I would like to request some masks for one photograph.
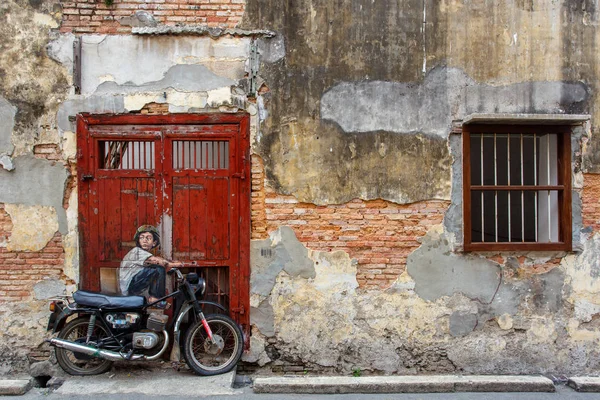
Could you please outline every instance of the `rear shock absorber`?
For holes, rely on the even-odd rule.
[[[96,321],[96,315],[94,314],[92,314],[89,321],[87,331],[86,339],[86,343],[89,343],[93,334],[94,328]]]

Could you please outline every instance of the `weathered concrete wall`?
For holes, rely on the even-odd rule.
[[[344,4],[321,0],[290,2],[248,0],[242,28],[276,30],[278,46],[261,46],[262,99],[268,112],[254,146],[258,161],[253,164],[252,320],[254,324],[253,349],[246,359],[273,371],[296,372],[331,370],[350,372],[354,367],[377,373],[459,372],[476,373],[547,373],[590,372],[599,360],[598,337],[593,332],[600,307],[594,298],[600,287],[596,277],[598,228],[597,178],[582,172],[597,172],[599,104],[596,99],[598,12],[595,2],[495,1],[485,3],[466,0],[377,2],[357,0]],[[462,161],[460,135],[452,135],[453,123],[475,113],[560,114],[591,114],[591,123],[575,129],[573,137],[573,224],[574,252],[462,254]],[[287,253],[305,251],[314,265],[302,261],[305,270],[314,271],[314,278],[305,278],[285,269]],[[439,200],[435,212],[420,216],[418,210],[432,208],[432,200]],[[381,204],[369,210],[372,198]]]
[[[265,58],[261,75],[270,90],[265,96],[270,110],[257,151],[264,159],[268,178],[275,189],[304,201],[321,204],[346,202],[354,198],[368,199],[381,198],[400,203],[434,199],[450,199],[450,161],[446,140],[452,122],[473,113],[592,113],[595,118],[597,107],[593,101],[597,61],[593,51],[597,31],[594,24],[598,12],[592,2],[547,2],[497,1],[490,3],[451,0],[438,2],[406,0],[388,2],[352,1],[344,8],[330,1],[306,0],[287,4],[249,0],[243,22],[245,28],[276,30],[285,42],[285,57],[275,62]],[[586,156],[588,170],[594,170],[593,151],[596,141],[593,134]]]
[[[87,35],[77,37],[70,31],[95,32],[84,28],[103,25],[106,33],[116,26],[125,26],[128,33],[134,27],[150,27],[157,24],[138,23],[144,16],[129,8],[126,16],[117,5],[107,14],[103,2],[9,1],[0,4],[1,39],[0,70],[0,112],[3,122],[0,133],[0,312],[2,323],[0,327],[0,374],[26,369],[30,363],[48,358],[48,347],[40,345],[47,334],[45,328],[47,322],[46,299],[57,294],[73,293],[79,281],[79,259],[76,161],[77,150],[74,117],[79,113],[130,113],[225,112],[248,111],[252,116],[251,134],[256,135],[259,107],[248,101],[249,56],[251,43],[259,33],[219,29],[199,29],[185,35],[151,34],[133,36]],[[229,2],[225,5],[213,3],[206,9],[191,5],[184,11],[195,15],[193,22],[210,21],[213,26],[233,27],[243,5]],[[81,94],[75,94],[73,45],[76,40],[81,40]],[[175,24],[181,16],[174,13],[171,18],[163,14],[164,20]],[[102,17],[110,14],[124,20],[118,22]],[[96,24],[91,16],[100,17],[107,25]],[[33,369],[44,370],[45,364]]]
[[[285,366],[294,365],[298,372],[322,370],[349,373],[358,367],[365,373],[407,374],[433,372],[491,373],[591,373],[600,358],[595,322],[600,309],[596,300],[599,288],[597,274],[597,254],[598,236],[591,238],[581,254],[542,261],[540,256],[506,256],[494,261],[476,256],[454,254],[441,226],[432,228],[422,240],[422,246],[408,257],[406,270],[386,291],[358,289],[356,263],[344,251],[324,252],[307,249],[294,237],[290,228],[282,227],[265,240],[253,242],[252,305],[251,319],[254,326],[251,351],[244,359],[275,371],[296,371]],[[290,254],[299,260],[296,270],[289,268]]]
[[[594,1],[541,1],[399,0],[389,1],[353,0],[344,4],[323,0],[260,0],[210,2],[174,1],[143,9],[145,2],[126,0],[111,8],[102,3],[10,0],[0,4],[0,115],[5,122],[0,129],[0,228],[0,314],[0,374],[21,368],[45,355],[45,348],[37,348],[45,333],[44,298],[75,288],[79,278],[75,129],[72,117],[79,113],[247,111],[251,114],[253,165],[251,316],[253,335],[246,361],[277,372],[331,371],[348,372],[355,368],[374,373],[464,372],[469,373],[590,373],[600,360],[597,327],[600,310],[598,273],[600,186],[597,176],[581,172],[599,172],[597,123],[600,107],[596,99],[598,10]],[[474,113],[591,114],[592,119],[573,136],[574,252],[461,254],[462,239],[460,137],[452,134],[453,122]],[[73,44],[79,38],[82,44],[82,94],[75,94]],[[254,43],[260,56],[255,99],[248,97],[254,65],[250,55]],[[188,28],[186,22],[233,28],[245,9],[243,24],[235,29]],[[19,220],[33,216],[46,228],[39,233]]]

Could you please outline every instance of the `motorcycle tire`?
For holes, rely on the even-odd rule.
[[[112,361],[96,358],[67,350],[56,346],[55,350],[57,361],[63,370],[71,375],[81,376],[101,374],[111,369]],[[87,336],[87,332],[89,321],[89,317],[79,317],[68,322],[60,332],[58,338],[75,342],[79,340],[83,343]],[[96,322],[93,332],[93,338],[96,339],[110,336],[106,329]]]
[[[189,327],[186,333],[184,344],[184,353],[186,362],[191,369],[198,375],[209,376],[221,374],[232,370],[237,364],[241,357],[243,350],[243,336],[241,330],[233,320],[227,316],[215,314],[206,316],[206,321],[211,329],[215,343],[211,342],[201,321],[198,321]]]

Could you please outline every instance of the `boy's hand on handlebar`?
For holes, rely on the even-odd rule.
[[[168,262],[166,267],[167,271],[172,269],[175,268],[180,268],[184,267],[184,263],[180,262]]]

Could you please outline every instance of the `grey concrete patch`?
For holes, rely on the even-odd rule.
[[[67,170],[63,165],[30,156],[22,156],[14,159],[15,169],[10,172],[0,169],[0,179],[2,186],[0,193],[0,202],[5,203],[31,205],[53,206],[57,213],[60,233],[67,233],[67,224],[66,213],[63,207],[63,199],[65,184],[68,174]]]
[[[206,91],[228,86],[235,85],[235,81],[227,78],[221,77],[212,72],[204,66],[200,65],[177,65],[170,68],[166,73],[163,79],[145,84],[139,85],[128,83],[120,85],[115,82],[105,82],[99,85],[95,93],[98,95],[109,94],[122,94],[133,93],[154,92],[170,88],[180,91],[191,92],[199,92]]]
[[[272,234],[270,240],[253,241],[251,245],[251,261],[252,269],[250,283],[252,294],[257,294],[261,296],[269,296],[275,284],[276,278],[282,270],[294,277],[298,276],[304,278],[314,278],[316,274],[313,261],[308,256],[308,249],[298,241],[293,230],[285,226],[280,228]],[[270,313],[272,316],[272,309]]]
[[[131,17],[125,17],[120,19],[119,22],[120,24],[125,26],[140,27],[156,27],[158,24],[156,20],[153,15],[149,12],[141,10],[137,10]]]
[[[478,319],[477,314],[470,313],[454,312],[450,317],[449,326],[450,334],[455,337],[462,336],[466,335],[473,331],[477,325]]]
[[[567,384],[574,389],[580,392],[600,392],[600,377],[590,377],[586,376],[582,377],[570,377]]]
[[[266,39],[261,39],[257,40],[258,47],[262,62],[271,63],[277,62],[285,57],[285,42],[282,35],[276,35],[275,37]]]
[[[14,164],[12,160],[12,158],[5,154],[4,155],[0,155],[0,164],[2,167],[3,168],[8,171],[12,171],[14,168]]]
[[[278,262],[274,262],[277,257],[275,249],[271,247],[271,240],[251,241],[251,253],[250,257],[252,269],[251,267],[250,287],[253,293],[262,296],[268,296],[271,292],[274,286],[276,276],[280,273],[283,268],[282,264]]]
[[[316,274],[313,261],[308,256],[308,249],[297,239],[293,230],[286,226],[282,226],[274,236],[274,242],[276,242],[276,251],[281,257],[283,264],[283,268],[291,277],[314,278]]]
[[[458,68],[435,68],[428,73],[422,83],[409,83],[381,81],[343,82],[331,87],[321,98],[321,117],[326,120],[334,121],[346,132],[369,132],[381,130],[399,133],[408,133],[419,132],[446,137],[450,129],[452,119],[459,119],[471,113],[524,113],[533,110],[537,113],[560,113],[566,104],[575,104],[585,102],[588,96],[584,83],[536,82],[519,83],[503,86],[495,86],[477,83]]]
[[[92,113],[123,113],[125,110],[123,96],[111,95],[113,96],[94,96],[75,98],[64,102],[60,107],[57,116],[57,122],[60,129],[64,131],[75,131],[75,123],[69,119],[75,116],[79,113],[83,112]]]
[[[157,396],[195,396],[232,395],[240,392],[232,388],[235,378],[235,371],[224,374],[210,377],[202,377],[194,375],[189,372],[177,372],[170,370],[160,370],[144,376],[140,376],[136,373],[115,375],[109,373],[92,377],[74,377],[66,380],[62,386],[54,392],[63,396],[87,394],[85,395],[114,394],[137,394]]]
[[[462,149],[462,135],[454,134],[449,136],[448,144],[452,158],[452,167],[451,178],[453,183],[450,197],[451,203],[447,211],[444,216],[444,226],[448,232],[454,234],[457,243],[463,243],[463,213],[462,204],[463,200],[462,181],[463,168]]]
[[[0,395],[22,395],[26,393],[31,387],[31,381],[27,379],[11,379],[13,380],[6,379],[2,379],[0,382]]]
[[[251,324],[256,326],[263,335],[270,337],[275,335],[274,320],[274,313],[273,309],[268,300],[263,300],[258,307],[252,307],[250,317],[251,315]]]
[[[56,279],[46,279],[33,286],[34,296],[37,300],[43,300],[58,296],[63,295],[66,289],[65,283]]]
[[[85,95],[95,93],[99,86],[103,85],[103,92],[143,86],[139,91],[167,88],[174,85],[186,91],[193,91],[199,88],[206,90],[217,87],[227,86],[223,79],[227,82],[236,81],[244,77],[244,63],[248,57],[251,38],[246,37],[238,38],[223,37],[215,40],[208,37],[178,36],[171,37],[163,36],[101,35],[84,35],[82,39],[82,63],[85,67],[82,71],[81,93]],[[206,72],[206,67],[219,76],[221,80]]]
[[[16,113],[17,113],[17,108],[8,102],[4,97],[0,96],[0,120],[3,122],[0,125],[0,155],[4,153],[9,155],[12,154],[14,147],[11,138],[13,131]]]
[[[407,261],[407,271],[415,282],[415,291],[424,299],[433,301],[443,296],[450,296],[455,293],[461,293],[470,298],[485,303],[491,303],[497,293],[501,280],[501,269],[497,264],[482,258],[462,255],[458,256],[451,252],[447,241],[443,236],[433,238],[428,235],[423,240],[423,245],[408,256]]]
[[[46,51],[49,57],[54,60],[62,64],[71,74],[73,65],[73,44],[76,36],[71,33],[64,33],[59,35],[46,46]]]
[[[424,393],[449,392],[554,392],[555,388],[551,380],[541,376],[469,376],[447,375],[435,375],[431,376],[388,376],[366,377],[281,377],[255,378],[253,388],[255,393],[288,393],[311,394],[376,393]]]

